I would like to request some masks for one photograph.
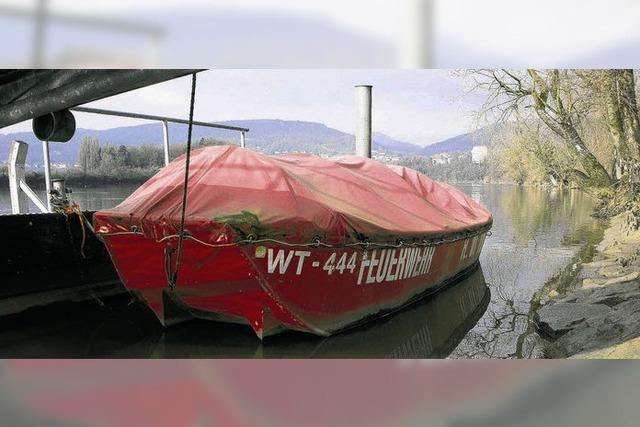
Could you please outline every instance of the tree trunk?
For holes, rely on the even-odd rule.
[[[553,120],[546,111],[544,107],[537,107],[536,111],[540,119],[555,133],[563,139],[570,151],[579,162],[592,185],[597,186],[607,186],[611,184],[611,178],[606,169],[589,150],[573,125],[568,119],[560,123]]]
[[[617,70],[619,86],[622,122],[625,132],[625,138],[629,152],[629,157],[636,160],[640,160],[640,123],[638,107],[635,90],[634,71],[630,69],[624,70]]]
[[[588,149],[580,136],[574,127],[570,124],[564,123],[560,126],[564,135],[563,137],[568,143],[571,150],[577,157],[581,165],[589,177],[589,179],[594,186],[607,186],[611,184],[611,178],[606,169]]]
[[[578,133],[573,123],[572,114],[570,109],[565,108],[561,83],[562,76],[559,70],[551,70],[549,79],[544,80],[536,70],[527,70],[534,82],[534,89],[530,92],[535,102],[534,107],[539,117],[549,128],[563,139],[570,150],[577,159],[588,177],[591,185],[598,186],[606,186],[611,184],[611,179],[607,170],[590,151]]]
[[[620,100],[620,85],[619,81],[618,70],[607,70],[603,72],[604,77],[603,82],[603,94],[609,132],[613,138],[614,148],[612,167],[612,178],[619,179],[621,175],[620,164],[626,162],[629,156],[629,152],[623,119],[622,107]]]

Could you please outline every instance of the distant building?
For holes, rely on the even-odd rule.
[[[488,147],[485,145],[480,145],[478,146],[474,146],[471,151],[472,161],[472,162],[476,164],[480,164],[485,162],[488,155]]]
[[[387,153],[383,151],[377,150],[372,150],[372,159],[379,161],[383,163],[391,163],[398,162],[401,158],[391,153]]]
[[[451,155],[447,153],[440,153],[432,156],[431,157],[432,166],[433,165],[451,164]]]

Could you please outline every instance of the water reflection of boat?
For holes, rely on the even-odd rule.
[[[490,294],[481,269],[477,269],[474,273],[457,283],[400,311],[366,325],[329,337],[320,337],[294,332],[281,334],[263,342],[256,340],[251,330],[242,326],[196,319],[168,329],[160,327],[153,316],[141,302],[131,302],[119,296],[101,306],[83,303],[69,310],[68,303],[17,316],[4,325],[0,338],[3,343],[0,353],[1,357],[159,357],[175,358],[192,357],[251,358],[409,358],[446,357],[458,344],[484,313],[489,302]],[[63,311],[68,316],[56,315],[55,311]],[[51,323],[51,318],[65,319]]]
[[[239,327],[237,331],[222,332],[228,325],[219,328],[220,332],[208,347],[202,344],[211,336],[210,321],[195,321],[176,328],[170,328],[165,331],[156,354],[166,357],[229,357],[300,358],[415,358],[446,357],[477,322],[486,310],[490,297],[490,292],[485,282],[482,270],[478,269],[466,279],[385,318],[330,337],[321,338],[293,332],[276,336],[261,343],[257,342],[245,328],[242,334]]]

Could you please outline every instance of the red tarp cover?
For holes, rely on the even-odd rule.
[[[311,243],[316,236],[324,242],[334,244],[357,242],[364,238],[384,242],[403,237],[428,237],[473,229],[491,222],[491,214],[468,196],[450,185],[442,184],[408,168],[385,165],[376,161],[354,156],[326,159],[306,154],[271,156],[232,146],[200,148],[192,153],[188,193],[186,229],[196,237],[209,242],[226,243],[241,240],[250,235],[260,238],[275,238],[292,243]],[[104,233],[130,231],[132,226],[142,230],[150,238],[157,239],[178,233],[180,220],[185,161],[183,156],[164,168],[115,208],[94,215],[97,232]]]

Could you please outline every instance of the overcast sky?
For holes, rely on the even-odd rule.
[[[280,0],[95,0],[80,3],[76,0],[49,0],[49,10],[82,14],[109,14],[143,22],[149,21],[149,15],[164,12],[195,11],[201,16],[220,11],[229,11],[258,13],[263,12],[285,16],[317,18],[333,24],[339,28],[399,46],[406,41],[407,16],[415,12],[413,5],[420,1],[432,1],[433,13],[423,17],[423,24],[433,29],[436,49],[445,51],[434,65],[442,68],[464,62],[464,56],[472,56],[471,65],[479,65],[477,58],[494,58],[493,65],[521,64],[538,67],[571,65],[573,60],[592,57],[588,64],[606,65],[608,56],[600,54],[607,49],[617,46],[626,46],[628,63],[637,64],[637,46],[640,39],[640,0],[537,0],[533,2],[520,2],[509,0],[327,0],[320,1]],[[0,0],[0,5],[32,6],[36,0]],[[182,32],[189,32],[189,21],[180,26]],[[287,28],[273,28],[274,32],[286,32]],[[242,30],[251,34],[252,27],[246,26]],[[453,57],[446,56],[448,51],[454,53]]]
[[[404,141],[425,145],[475,129],[475,113],[482,100],[480,94],[467,94],[463,80],[447,70],[210,70],[198,74],[195,119],[205,121],[216,121],[266,118],[320,122],[346,132],[353,133],[355,128],[355,84],[370,84],[374,86],[373,119],[374,130]],[[187,118],[189,104],[190,78],[186,77],[105,99],[86,105],[102,108]],[[77,127],[100,129],[144,123],[131,119],[76,113]],[[3,133],[30,129],[30,121],[4,129]]]

